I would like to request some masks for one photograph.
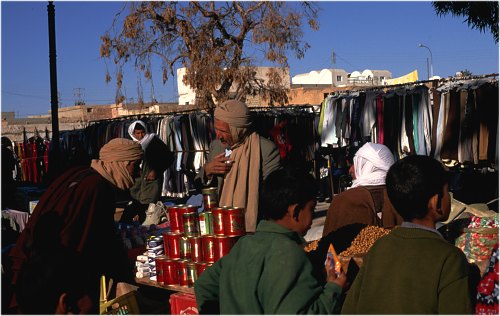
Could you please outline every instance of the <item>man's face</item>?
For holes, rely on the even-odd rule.
[[[441,205],[437,207],[441,207],[441,209],[443,213],[443,215],[440,221],[446,221],[448,218],[450,214],[451,210],[451,197],[449,193],[449,187],[447,183],[443,188],[443,195],[441,201]]]
[[[316,205],[316,201],[313,197],[313,199],[307,202],[304,207],[299,213],[298,218],[298,230],[297,232],[303,236],[307,235],[307,231],[311,228],[314,212],[314,210]]]
[[[133,134],[136,139],[140,141],[145,135],[145,130],[141,129],[134,129]]]
[[[216,138],[220,140],[222,144],[226,147],[228,147],[232,146],[234,142],[231,135],[229,125],[228,123],[215,119],[214,122],[214,126],[216,134]]]
[[[131,161],[127,164],[126,168],[132,178],[134,178],[134,179],[140,176],[140,168],[141,160],[137,160],[135,161]]]

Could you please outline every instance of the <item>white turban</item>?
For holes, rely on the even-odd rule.
[[[385,180],[387,172],[394,162],[394,157],[390,150],[384,144],[366,143],[356,153],[353,160],[356,179],[353,182],[351,188],[360,186],[377,185],[385,185]]]
[[[154,137],[157,134],[152,133],[148,133],[148,131],[145,123],[140,120],[136,120],[129,126],[128,131],[128,132],[130,136],[134,141],[138,141],[141,146],[143,150],[145,150],[150,142]],[[133,133],[137,124],[142,125],[146,134],[141,140],[136,139]]]

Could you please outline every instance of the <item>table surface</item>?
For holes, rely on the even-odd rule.
[[[194,294],[194,288],[185,286],[175,285],[163,285],[153,280],[149,279],[149,277],[146,277],[142,278],[135,278],[135,281],[139,284],[141,284],[155,287],[160,288],[167,290],[176,292],[180,292]]]

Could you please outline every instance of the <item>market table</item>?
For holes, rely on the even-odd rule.
[[[194,289],[195,288],[191,287],[176,285],[164,285],[157,282],[153,280],[149,279],[149,277],[145,277],[143,278],[135,278],[136,283],[155,287],[163,289],[174,292],[180,292],[194,294]]]

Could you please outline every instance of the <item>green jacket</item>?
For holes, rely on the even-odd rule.
[[[141,176],[135,179],[134,183],[130,190],[131,197],[143,204],[156,203],[161,197],[164,178],[164,172],[172,163],[174,159],[174,155],[163,141],[156,136],[155,136],[144,151],[144,157],[141,170]],[[154,180],[147,180],[146,177],[151,170],[155,170],[157,178]]]
[[[313,268],[301,245],[305,241],[299,235],[271,221],[263,220],[258,225],[255,234],[242,237],[234,246],[228,255],[219,260],[212,266],[206,269],[195,283],[195,294],[200,313],[243,314],[324,314],[332,313],[342,290],[337,284],[327,283],[323,288],[312,275]]]
[[[342,314],[469,314],[473,313],[469,294],[468,263],[463,252],[434,232],[418,228],[411,228],[397,227],[387,235],[378,240],[366,255],[360,271],[348,292],[342,310]]]

